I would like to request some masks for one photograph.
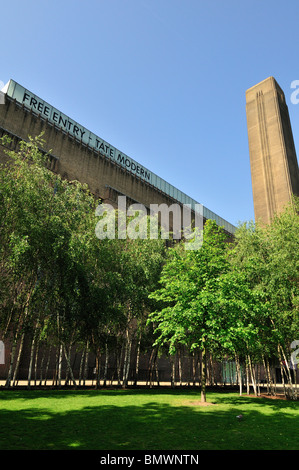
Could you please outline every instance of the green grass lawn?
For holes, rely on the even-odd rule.
[[[0,450],[22,449],[31,450],[89,449],[98,450],[280,450],[299,450],[299,402],[240,396],[236,393],[208,393],[207,398],[213,405],[202,407],[193,402],[200,400],[200,394],[192,390],[129,390],[42,390],[38,391],[14,390],[0,390]],[[243,418],[240,422],[235,416],[243,414]]]

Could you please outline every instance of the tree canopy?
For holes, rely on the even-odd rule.
[[[128,238],[97,238],[95,231],[98,220],[96,210],[98,203],[85,185],[75,181],[68,181],[48,169],[46,153],[41,150],[44,141],[40,137],[21,143],[17,151],[8,150],[9,162],[0,166],[0,303],[1,307],[0,328],[3,338],[9,338],[12,344],[7,382],[7,387],[16,381],[25,338],[30,341],[31,349],[28,371],[29,386],[36,366],[39,351],[54,348],[57,357],[56,382],[61,385],[61,359],[66,360],[69,380],[76,384],[71,362],[71,351],[74,346],[82,351],[81,372],[87,364],[89,351],[96,357],[96,384],[100,383],[100,367],[104,356],[106,378],[110,354],[115,357],[118,381],[126,385],[129,379],[134,345],[135,370],[137,374],[142,350],[150,355],[151,368],[157,367],[158,354],[166,353],[171,357],[184,351],[191,357],[198,357],[200,362],[200,378],[203,401],[205,397],[207,359],[212,357],[214,361],[233,360],[236,364],[241,394],[244,372],[257,393],[256,365],[263,364],[268,386],[273,392],[273,376],[270,371],[274,364],[279,364],[286,393],[295,399],[298,395],[291,376],[298,361],[294,348],[298,343],[299,276],[299,204],[297,198],[267,226],[247,222],[238,227],[233,241],[228,242],[226,232],[213,221],[207,220],[204,226],[202,247],[187,251],[183,242],[177,242],[167,248],[165,240],[140,237]]]

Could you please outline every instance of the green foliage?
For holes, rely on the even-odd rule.
[[[25,332],[34,341],[56,346],[77,344],[88,345],[98,357],[111,346],[115,348],[125,343],[128,350],[134,339],[146,350],[151,347],[173,354],[183,347],[192,354],[199,352],[203,361],[206,351],[219,359],[235,357],[244,362],[250,356],[254,361],[287,359],[290,343],[298,338],[299,324],[299,276],[299,204],[297,199],[266,227],[250,223],[241,225],[238,229],[233,243],[227,243],[225,231],[210,220],[205,223],[202,247],[197,250],[184,250],[184,243],[177,243],[167,251],[164,240],[138,239],[117,239],[107,239],[99,240],[95,235],[97,202],[86,186],[76,181],[66,181],[48,169],[48,156],[42,151],[43,141],[40,137],[21,143],[18,151],[8,151],[10,163],[0,166],[0,307],[0,327],[4,336],[13,338],[16,343]]]
[[[149,296],[162,303],[163,309],[150,314],[150,320],[157,324],[156,331],[159,335],[155,343],[163,345],[169,343],[170,353],[174,353],[179,345],[185,345],[191,351],[203,348],[203,342],[207,346],[211,345],[216,332],[220,327],[220,317],[214,309],[215,295],[215,286],[220,276],[228,270],[228,263],[225,256],[226,248],[224,232],[218,227],[214,221],[207,221],[205,227],[202,247],[198,250],[184,251],[182,247],[178,246],[170,250],[167,262],[163,269],[160,281],[162,287]]]
[[[157,281],[165,252],[165,244],[160,240],[99,240],[95,235],[96,218],[95,211],[97,202],[86,186],[76,181],[67,182],[47,168],[48,156],[40,150],[44,143],[40,136],[21,143],[18,151],[9,151],[10,162],[0,167],[0,241],[0,290],[1,306],[0,327],[5,335],[12,335],[16,340],[25,332],[33,338],[37,335],[40,341],[53,345],[79,343],[83,344],[87,342],[97,355],[113,337],[122,336],[124,331],[133,318],[141,318],[152,303],[148,298],[149,293]]]
[[[207,221],[204,228],[204,240],[201,250],[186,252],[179,246],[171,249],[160,280],[161,287],[149,296],[160,302],[158,309],[148,316],[155,326],[156,344],[167,346],[172,354],[183,344],[189,351],[207,349],[220,359],[237,356],[243,360],[249,355],[257,361],[262,361],[263,357],[280,359],[278,352],[281,346],[287,356],[290,343],[298,337],[298,305],[299,235],[298,200],[294,200],[293,204],[273,220],[270,226],[264,227],[250,223],[242,225],[238,228],[233,245],[225,242],[224,232],[211,221]]]

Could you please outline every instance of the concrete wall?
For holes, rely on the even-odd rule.
[[[126,195],[131,201],[141,203],[147,207],[154,203],[159,204],[163,203],[170,204],[179,202],[149,184],[143,179],[132,173],[97,151],[88,147],[40,117],[38,117],[18,104],[6,98],[6,104],[0,106],[0,127],[3,133],[7,130],[24,140],[28,140],[28,136],[35,137],[44,132],[43,138],[46,142],[45,149],[58,159],[53,170],[69,180],[77,180],[83,183],[87,183],[92,193],[107,202],[115,202],[117,194]],[[5,160],[4,149],[0,146],[0,160]]]

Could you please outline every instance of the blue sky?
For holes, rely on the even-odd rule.
[[[190,196],[233,224],[254,219],[245,108],[245,90],[269,76],[274,76],[284,91],[290,114],[296,148],[299,144],[299,106],[291,103],[291,81],[299,80],[298,57],[298,0],[262,0],[88,0],[84,1],[70,0],[11,0],[1,4],[1,45],[0,80],[5,83],[11,78],[19,83]]]

